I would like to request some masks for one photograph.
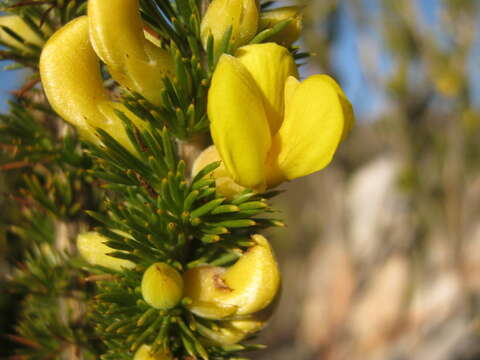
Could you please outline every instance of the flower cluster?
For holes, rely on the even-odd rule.
[[[197,41],[204,46],[203,52],[215,60],[208,81],[208,98],[204,111],[208,116],[213,144],[202,152],[193,165],[192,177],[216,183],[217,198],[201,207],[203,213],[249,189],[259,194],[282,183],[320,170],[329,164],[337,148],[352,126],[353,112],[350,103],[337,83],[327,75],[314,75],[300,82],[297,66],[290,48],[300,35],[302,22],[299,7],[286,7],[262,12],[256,0],[212,0],[198,27]],[[149,122],[115,99],[105,85],[100,66],[103,61],[109,75],[124,91],[141,95],[152,107],[170,107],[168,97],[164,96],[166,84],[182,82],[181,72],[164,38],[145,25],[141,17],[139,0],[88,0],[88,15],[73,20],[58,31],[49,39],[41,54],[40,69],[43,87],[53,109],[64,119],[74,125],[83,139],[102,148],[102,141],[98,134],[99,129],[106,133],[129,152],[140,158],[138,151],[119,114],[129,119],[137,129],[150,128]],[[248,249],[238,252],[238,260],[221,266],[203,262],[187,268],[177,261],[164,261],[160,259],[145,266],[137,264],[125,253],[118,250],[113,258],[108,239],[98,233],[91,232],[79,235],[77,242],[80,253],[88,263],[116,272],[129,271],[142,273],[140,288],[143,303],[161,314],[180,308],[194,316],[217,324],[214,328],[206,326],[200,320],[195,326],[205,346],[234,345],[261,329],[271,315],[280,287],[280,273],[271,246],[264,236],[254,233],[244,233],[249,243]],[[136,348],[135,359],[173,359],[168,349],[152,350],[154,345],[146,341]],[[225,214],[241,209],[232,203],[217,211]],[[213,235],[230,231],[225,227],[218,226],[211,229]],[[216,160],[221,165],[212,172],[205,171]],[[183,81],[190,87],[206,85],[192,83],[191,77]],[[131,235],[110,229],[134,242]],[[239,226],[234,217],[231,226]],[[182,93],[173,94],[182,100]],[[193,102],[188,108],[192,114]]]

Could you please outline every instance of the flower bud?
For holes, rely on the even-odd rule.
[[[76,241],[78,250],[81,255],[88,263],[105,267],[113,270],[120,271],[124,268],[130,269],[136,266],[130,261],[123,259],[112,257],[107,254],[116,251],[105,244],[108,239],[96,232],[86,232],[78,235]]]
[[[302,28],[302,16],[300,7],[294,6],[284,7],[262,12],[259,27],[261,31],[272,27],[285,20],[290,20],[289,24],[278,33],[269,38],[268,40],[282,45],[286,47],[290,46],[300,37]]]
[[[280,276],[279,269],[271,248],[266,238],[260,235],[253,235],[252,240],[256,242],[235,264],[228,268],[215,267],[210,265],[196,267],[184,273],[185,289],[185,295],[192,300],[189,309],[198,316],[216,320],[235,317],[242,317],[258,313],[272,303],[278,293],[280,285]]]
[[[211,175],[216,181],[216,187],[217,193],[230,199],[245,190],[245,188],[235,183],[229,175],[227,170],[222,162],[220,166],[211,173]],[[213,162],[222,161],[215,146],[213,145],[206,149],[198,156],[193,165],[192,170],[192,176],[194,176],[206,166]]]
[[[14,15],[10,15],[8,16],[0,16],[0,26],[6,27],[14,32],[21,37],[27,43],[42,47],[45,41],[29,27],[23,20],[20,16]],[[0,28],[0,40],[4,43],[8,45],[22,50],[27,53],[31,53],[33,50],[12,36],[2,28]]]
[[[170,353],[159,351],[154,354],[151,351],[151,346],[143,344],[137,351],[134,356],[133,360],[168,360],[173,359],[173,358]]]
[[[210,34],[214,37],[215,50],[217,49],[229,27],[232,27],[232,34],[231,39],[234,49],[249,42],[255,35],[257,31],[259,14],[258,8],[256,0],[213,0],[210,4],[202,20],[201,27],[201,35],[205,48]]]
[[[165,263],[159,262],[150,266],[143,275],[141,286],[141,289],[144,300],[150,305],[156,309],[165,310],[172,308],[177,305],[182,298],[183,292],[183,281],[182,277],[176,269]]]

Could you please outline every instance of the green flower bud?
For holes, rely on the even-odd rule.
[[[143,276],[141,286],[142,294],[144,299],[148,304],[157,309],[165,310],[175,307],[181,299],[183,295],[183,280],[179,272],[169,265],[168,264],[159,262],[152,265],[146,270]]]
[[[174,358],[168,353],[160,351],[154,354],[151,353],[151,347],[148,345],[142,345],[137,351],[134,356],[134,360],[169,360]]]
[[[217,48],[227,30],[232,26],[232,33],[231,40],[235,48],[248,43],[255,35],[257,31],[259,14],[258,8],[256,0],[213,0],[210,4],[205,15],[202,20],[201,27],[201,37],[205,46],[210,34],[214,37],[215,48]]]
[[[81,255],[88,263],[105,267],[113,270],[120,271],[124,268],[130,269],[135,267],[135,264],[128,260],[117,258],[107,255],[115,250],[107,246],[105,243],[108,239],[96,232],[88,232],[86,233],[79,234],[76,241],[78,250]]]
[[[289,24],[280,32],[269,38],[269,41],[275,42],[284,46],[289,47],[300,37],[302,29],[302,19],[301,8],[296,6],[291,6],[289,7],[284,7],[262,12],[259,26],[260,30],[264,30],[268,28],[271,28],[277,24],[285,20],[290,20]]]

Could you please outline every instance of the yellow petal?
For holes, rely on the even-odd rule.
[[[345,115],[345,126],[344,131],[342,136],[342,140],[344,140],[354,125],[355,121],[354,113],[353,108],[350,102],[345,94],[343,90],[335,80],[329,76],[325,76],[324,79],[330,83],[334,87],[336,91],[339,96]]]
[[[237,184],[231,179],[229,174],[222,161],[220,166],[211,173],[211,174],[216,181],[216,187],[217,193],[230,199],[245,190],[245,188]],[[206,166],[214,162],[221,161],[220,156],[215,146],[213,145],[204,150],[196,159],[193,165],[192,170],[192,176],[194,176]]]
[[[237,59],[228,55],[222,55],[213,76],[208,101],[208,114],[211,123],[210,127],[214,143],[232,179],[237,183],[245,187],[254,188],[263,188],[265,181],[265,165],[267,154],[271,144],[270,130],[261,98],[261,94],[251,75]]]
[[[225,272],[224,268],[206,265],[193,268],[185,272],[183,277],[184,282],[185,295],[193,301],[188,306],[189,310],[198,316],[209,319],[222,319],[233,316],[237,309],[235,305],[222,304],[217,301],[217,297],[219,292],[227,291],[226,287],[222,288],[222,284],[219,277]]]
[[[75,126],[84,139],[96,143],[100,143],[95,134],[94,128],[100,128],[104,130],[124,146],[133,151],[133,146],[129,140],[121,121],[113,111],[119,106],[109,100],[109,95],[104,87],[100,71],[99,60],[92,47],[89,38],[88,18],[84,16],[72,21],[56,32],[47,42],[42,51],[40,59],[40,72],[43,88],[52,108],[65,120]],[[126,113],[137,123],[141,121],[130,113]]]
[[[106,254],[116,251],[105,244],[108,239],[96,232],[88,232],[79,234],[76,240],[78,250],[82,257],[89,263],[93,265],[99,265],[113,270],[120,271],[124,268],[130,269],[135,267],[135,264],[127,260],[113,257]]]
[[[269,186],[274,186],[285,180],[290,180],[316,172],[329,164],[341,140],[349,120],[350,106],[345,106],[348,100],[340,95],[335,81],[326,75],[316,75],[310,77],[298,85],[295,90],[291,92],[291,98],[287,101],[287,105],[284,123],[275,137],[269,159],[268,182]]]
[[[154,104],[161,104],[161,90],[163,86],[163,77],[173,74],[173,62],[167,51],[156,46],[150,41],[146,39],[143,29],[143,24],[140,16],[138,0],[89,0],[88,5],[88,14],[90,21],[90,32],[91,40],[97,54],[107,65],[112,77],[122,85],[132,91],[138,92]]]
[[[37,35],[23,20],[20,16],[16,15],[9,15],[7,16],[0,16],[0,26],[4,26],[8,28],[13,31],[24,39],[28,43],[42,47],[45,41]],[[8,45],[22,50],[27,53],[31,53],[32,49],[27,46],[13,37],[1,28],[0,29],[0,40]]]
[[[217,48],[228,28],[232,26],[232,35],[231,40],[235,48],[249,42],[255,35],[257,31],[259,13],[256,0],[213,0],[210,4],[202,20],[201,27],[201,35],[204,45],[206,45],[210,33],[214,38],[215,47]]]
[[[89,122],[97,120],[101,122],[105,120],[98,110],[98,103],[108,101],[108,95],[103,86],[98,59],[90,44],[88,33],[88,22],[87,17],[80,17],[67,24],[55,33],[47,42],[42,52],[40,60],[40,73],[43,87],[52,108],[64,119],[76,127],[84,138],[93,142],[97,141]]]
[[[262,235],[253,235],[251,239],[257,242],[233,265],[226,269],[210,266],[203,266],[190,269],[184,275],[185,295],[193,301],[189,306],[190,310],[199,316],[214,319],[223,319],[227,317],[241,317],[254,314],[268,307],[276,297],[280,286],[280,273],[272,250],[267,240]]]
[[[236,55],[237,59],[241,62],[250,73],[252,77],[261,91],[264,104],[272,135],[276,133],[282,124],[284,113],[284,84],[289,76],[298,76],[297,69],[293,59],[291,55],[287,49],[274,43],[264,43],[245,46],[237,50]]]
[[[270,41],[275,42],[287,47],[292,45],[300,37],[302,29],[302,19],[301,8],[297,6],[291,6],[289,7],[282,7],[262,12],[259,27],[262,30],[273,27],[277,24],[285,20],[290,20],[289,24],[281,31],[268,39]]]

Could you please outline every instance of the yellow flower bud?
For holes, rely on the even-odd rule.
[[[143,275],[141,286],[142,294],[144,299],[148,304],[157,309],[166,310],[175,307],[181,299],[183,294],[183,280],[178,271],[166,263],[159,262],[150,266]]]
[[[161,105],[161,91],[163,87],[163,78],[168,75],[173,75],[174,67],[173,61],[168,51],[162,49],[147,39],[144,33],[142,20],[140,14],[138,0],[88,0],[88,13],[91,42],[97,54],[107,66],[112,77],[123,86],[142,95],[153,104]]]
[[[4,26],[8,28],[13,31],[24,39],[28,43],[42,47],[45,41],[29,27],[23,20],[20,16],[14,15],[7,16],[0,16],[0,26]],[[32,49],[27,46],[13,37],[0,27],[0,40],[8,45],[22,50],[27,53],[31,53]]]
[[[229,175],[229,174],[222,162],[220,166],[211,173],[211,174],[216,181],[216,189],[219,194],[226,197],[230,199],[236,195],[242,192],[245,188],[235,183]],[[213,145],[206,149],[198,156],[193,165],[192,170],[192,176],[194,176],[206,166],[212,163],[218,161],[222,161],[215,146]]]
[[[173,359],[172,355],[171,354],[166,352],[160,351],[154,354],[152,354],[151,350],[151,346],[143,344],[137,351],[134,356],[134,360],[169,360]]]
[[[291,46],[300,37],[302,29],[302,15],[300,7],[294,6],[284,7],[262,12],[259,27],[261,31],[272,27],[285,20],[290,20],[289,24],[281,31],[268,39],[270,41],[275,42],[287,47]]]
[[[280,284],[280,275],[278,266],[268,241],[262,235],[253,235],[252,240],[256,242],[235,264],[228,268],[209,266],[200,266],[189,270],[184,274],[185,290],[185,295],[193,301],[188,306],[191,311],[199,316],[211,319],[222,319],[234,317],[242,317],[254,314],[266,308],[276,297]]]
[[[96,232],[86,232],[78,235],[76,241],[78,250],[81,255],[88,263],[105,267],[113,270],[120,271],[124,268],[130,269],[135,267],[135,264],[127,260],[113,257],[106,254],[116,251],[105,244],[108,239]]]
[[[232,33],[231,42],[235,48],[248,43],[255,36],[257,32],[259,13],[256,0],[213,0],[210,4],[202,20],[201,27],[201,36],[205,47],[210,33],[214,38],[215,49],[218,49],[218,46],[230,26],[232,27]]]

